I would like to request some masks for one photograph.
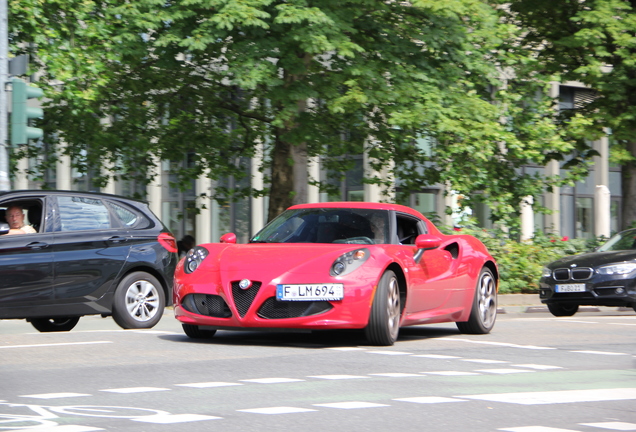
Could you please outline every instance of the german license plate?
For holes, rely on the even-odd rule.
[[[321,301],[342,300],[344,297],[344,284],[338,284],[328,283],[326,284],[281,284],[277,285],[276,296],[277,300],[282,301]]]
[[[585,292],[586,288],[585,284],[557,284],[556,287],[556,292],[560,293],[571,292]]]

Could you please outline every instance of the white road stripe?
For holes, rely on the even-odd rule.
[[[235,386],[239,386],[244,385],[240,383],[220,382],[201,382],[199,383],[176,384],[175,385],[177,386],[197,388],[211,388],[218,387]]]
[[[569,390],[565,391],[535,392],[506,393],[500,394],[464,395],[454,397],[480,400],[527,405],[553,404],[564,403],[628,400],[636,399],[636,388],[616,388],[612,389]]]
[[[489,345],[500,346],[516,348],[536,350],[554,350],[557,348],[526,345],[521,345],[509,343],[493,342],[483,341],[479,341],[467,339],[453,338],[441,338],[437,341],[450,341],[448,342],[458,341],[479,344]]]
[[[498,429],[498,430],[510,432],[579,432],[574,430],[568,429],[556,428],[540,426],[523,426],[525,427],[502,428]]]
[[[368,378],[367,376],[345,375],[321,375],[317,376],[309,376],[309,378],[314,378],[332,380],[353,379],[361,379]]]
[[[168,414],[166,415],[158,415],[132,418],[131,421],[142,422],[160,424],[171,424],[189,422],[207,420],[211,420],[222,419],[222,417],[209,416],[205,415],[191,414]]]
[[[244,379],[239,381],[247,382],[251,382],[264,384],[283,383],[294,382],[305,381],[301,379],[281,378],[261,378],[259,379]]]
[[[592,354],[601,355],[616,356],[629,355],[624,353],[608,352],[600,351],[584,350],[580,350],[578,351],[571,351],[569,352],[576,353]]]
[[[99,391],[106,392],[119,393],[123,394],[136,393],[152,392],[161,391],[166,391],[171,390],[167,388],[145,387],[132,387],[130,388],[124,388],[104,389]]]
[[[33,398],[42,399],[53,399],[73,397],[82,397],[91,396],[90,394],[86,394],[74,393],[66,392],[68,393],[52,393],[42,394],[24,395],[18,396],[21,397]]]
[[[114,343],[111,341],[91,341],[89,342],[62,343],[41,344],[23,345],[0,346],[0,349],[23,348],[31,348],[48,347],[63,346],[82,345],[101,344]]]
[[[636,424],[632,423],[620,422],[604,422],[600,423],[580,423],[580,425],[600,428],[605,429],[621,431],[636,431]]]

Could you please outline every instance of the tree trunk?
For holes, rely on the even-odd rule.
[[[270,198],[268,212],[268,222],[276,216],[292,205],[307,202],[308,179],[307,166],[307,153],[305,144],[295,145],[276,139],[272,153]]]
[[[636,161],[630,161],[622,166],[621,176],[622,194],[621,227],[622,230],[631,227],[636,220]],[[632,156],[636,158],[636,140],[627,143],[627,149]]]

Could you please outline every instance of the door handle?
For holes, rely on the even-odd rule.
[[[48,247],[48,244],[43,242],[33,242],[26,245],[27,248],[38,250],[41,249]]]
[[[114,237],[110,237],[107,241],[115,243],[125,242],[127,240],[126,237],[118,236],[112,236]]]

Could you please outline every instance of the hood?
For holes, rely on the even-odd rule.
[[[549,264],[548,267],[551,269],[570,266],[571,264],[575,264],[579,267],[594,267],[621,262],[636,261],[636,250],[624,250],[622,251],[593,252],[577,255],[564,257]]]

